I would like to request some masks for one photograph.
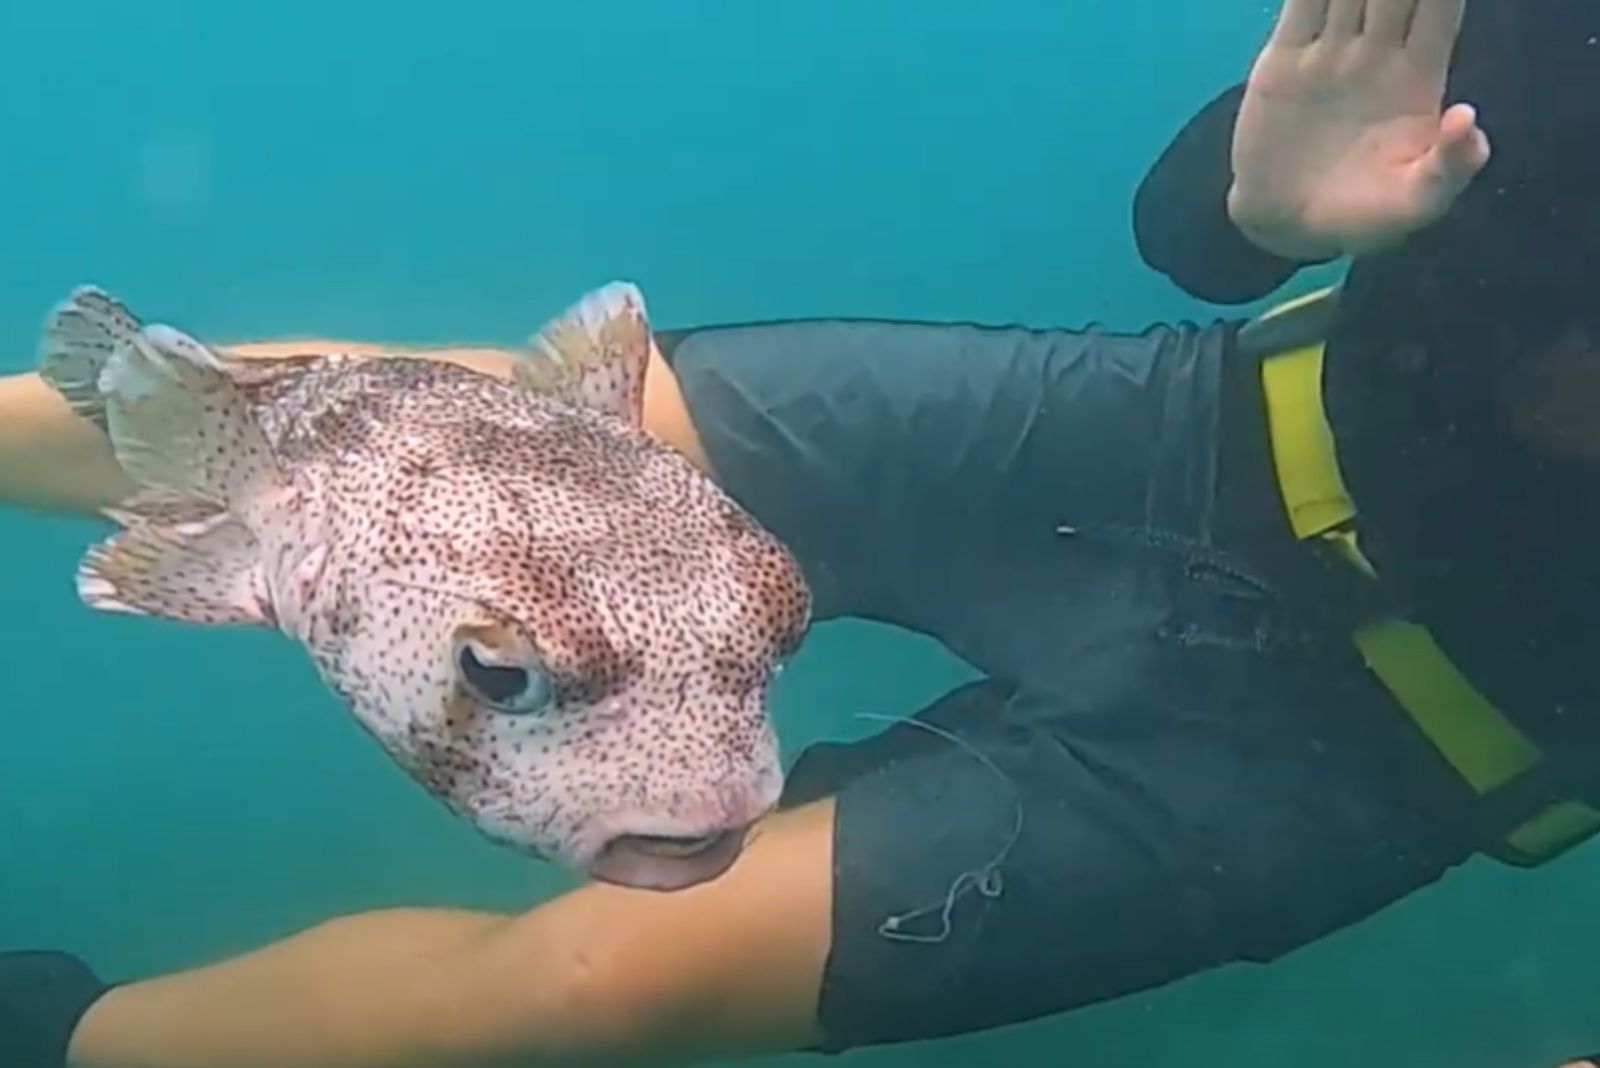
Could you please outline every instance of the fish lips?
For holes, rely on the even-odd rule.
[[[667,892],[681,890],[715,879],[727,871],[742,853],[751,825],[746,825],[695,838],[629,834],[620,835],[606,844],[588,865],[588,874],[598,881],[630,888]]]

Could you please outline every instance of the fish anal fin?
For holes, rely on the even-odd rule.
[[[200,624],[276,626],[257,541],[240,521],[204,501],[169,493],[143,493],[107,513],[124,528],[88,551],[77,571],[77,587],[82,600],[96,610],[154,617]]]

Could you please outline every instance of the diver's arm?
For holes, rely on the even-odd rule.
[[[67,515],[95,515],[128,495],[134,487],[117,462],[103,433],[93,424],[75,415],[61,398],[36,372],[0,376],[0,505]],[[321,341],[248,343],[226,348],[227,353],[244,358],[272,359],[310,352],[338,351],[372,355],[386,350],[372,344]],[[452,360],[488,373],[508,375],[513,355],[491,349],[435,349],[421,354]]]
[[[400,354],[438,359],[502,378],[509,377],[517,354],[509,349],[459,346],[409,349],[375,344],[318,340],[293,342],[278,341],[245,343],[228,346],[226,350],[232,356],[249,359],[283,358],[308,352],[341,352],[375,356]],[[646,376],[643,409],[643,428],[658,440],[681,451],[703,468],[710,469],[674,374],[658,347],[653,344]]]
[[[62,399],[35,373],[0,376],[0,505],[70,515],[94,515],[126,496],[133,487],[115,459],[103,434],[92,424],[74,415]],[[646,430],[703,466],[707,465],[672,372],[658,352],[653,354],[646,380],[644,422]],[[233,356],[250,359],[274,359],[305,353],[332,351],[377,355],[398,351],[390,346],[317,340],[294,342],[259,342],[230,346],[225,350]],[[456,347],[406,350],[407,354],[454,362],[485,373],[507,378],[516,355],[509,351],[490,348]]]
[[[424,357],[458,364],[473,370],[503,378],[509,377],[516,354],[511,350],[493,347],[447,346],[406,346],[326,339],[243,342],[221,346],[222,351],[232,357],[246,359],[276,359],[315,353],[340,353],[364,356],[402,355]]]
[[[517,917],[445,910],[385,911],[336,920],[256,952],[196,971],[115,988],[95,1002],[71,1037],[70,1068],[447,1068],[486,1065],[662,1065],[796,1050],[813,1043],[816,1003],[830,935],[832,805],[821,803],[772,817],[752,839],[746,855],[721,879],[670,894],[590,885]]]

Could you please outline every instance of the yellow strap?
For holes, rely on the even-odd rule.
[[[1355,641],[1369,667],[1383,681],[1429,739],[1446,754],[1457,772],[1480,795],[1505,784],[1540,761],[1540,751],[1507,721],[1454,666],[1424,628],[1412,622],[1391,620],[1361,628],[1355,633]]]
[[[1353,638],[1366,663],[1440,753],[1475,792],[1483,794],[1514,779],[1540,762],[1541,751],[1486,699],[1455,666],[1424,627],[1396,618],[1357,629]],[[1299,539],[1323,538],[1354,565],[1372,576],[1376,572],[1359,548],[1352,525],[1357,511],[1342,479],[1332,433],[1322,404],[1323,343],[1320,339],[1263,360],[1261,374],[1274,465],[1291,527]],[[1566,800],[1538,814],[1510,835],[1502,858],[1518,863],[1543,859],[1600,830],[1600,813],[1580,802]],[[1272,318],[1321,298],[1325,289],[1284,304],[1263,318]]]
[[[1499,854],[1500,858],[1515,863],[1539,863],[1584,840],[1600,829],[1600,812],[1580,801],[1563,801],[1535,816],[1509,835],[1506,841],[1512,851],[1511,855]]]
[[[1294,533],[1301,539],[1311,538],[1353,520],[1356,511],[1342,480],[1330,427],[1321,416],[1320,396],[1324,346],[1318,342],[1263,361],[1262,372],[1274,463]]]

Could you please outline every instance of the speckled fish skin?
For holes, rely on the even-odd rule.
[[[323,678],[410,776],[493,839],[586,872],[618,836],[702,837],[748,825],[775,804],[783,780],[766,706],[772,676],[800,642],[810,620],[810,596],[792,555],[691,463],[639,429],[643,359],[608,349],[599,363],[561,365],[557,350],[604,349],[599,332],[631,311],[649,344],[638,291],[615,285],[590,296],[544,330],[512,382],[430,359],[316,354],[276,361],[223,360],[174,330],[143,326],[101,291],[84,287],[59,307],[47,333],[42,369],[78,412],[106,427],[120,458],[146,489],[112,513],[124,529],[85,557],[78,588],[93,607],[198,622],[274,625],[304,644]],[[464,676],[462,644],[534,670],[532,708],[498,707]],[[254,440],[268,455],[207,472],[207,457],[251,453]],[[142,396],[189,407],[171,417],[154,401],[139,409]],[[176,401],[166,395],[173,376],[184,381]],[[234,431],[246,416],[259,438]],[[158,441],[168,425],[189,428]]]

